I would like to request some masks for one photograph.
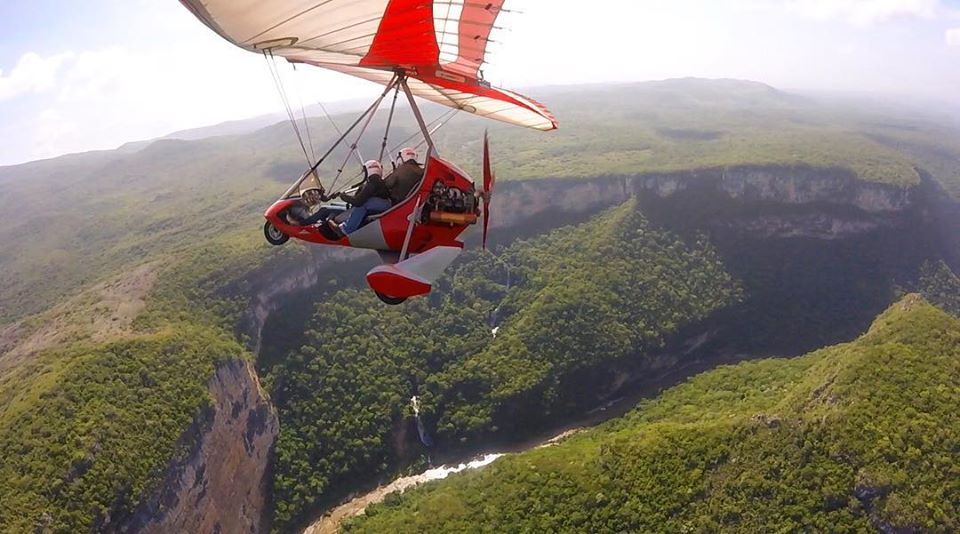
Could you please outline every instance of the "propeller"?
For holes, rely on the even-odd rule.
[[[483,203],[483,222],[482,247],[485,251],[486,249],[490,212],[490,197],[495,184],[495,177],[491,165],[487,132],[485,129],[483,141],[483,189],[482,193]]]

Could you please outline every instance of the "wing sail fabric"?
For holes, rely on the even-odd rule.
[[[484,60],[490,32],[502,7],[503,0],[180,0],[186,7],[210,28],[237,46],[256,52],[269,48],[274,56],[338,71],[380,83],[388,83],[394,71],[401,69],[407,72],[412,93],[425,99],[497,120],[541,130],[556,129],[557,121],[543,105],[516,93],[491,87],[480,79],[479,70]]]

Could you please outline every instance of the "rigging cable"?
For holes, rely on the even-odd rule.
[[[363,166],[363,161],[361,156],[357,147],[360,140],[375,115],[382,101],[393,87],[392,82],[368,110],[366,120],[358,133],[356,138],[350,147],[352,153],[355,153]],[[342,174],[343,169],[349,159],[350,155],[349,153],[342,163],[338,171],[331,184],[330,189],[333,192],[338,192],[335,188],[337,182]]]
[[[322,102],[317,102],[320,106],[326,117],[331,124],[338,135],[344,135],[338,126],[332,118],[332,117],[328,112]],[[362,158],[358,152],[356,152],[357,157],[359,162],[362,164],[363,162]]]
[[[432,128],[427,131],[431,136],[436,132],[450,120],[454,117],[459,108],[451,108],[452,113],[448,112],[443,116],[438,124]],[[423,144],[427,142],[427,138],[425,136],[416,146],[415,144],[415,149],[419,149]]]
[[[454,115],[460,109],[456,108],[450,108],[439,116],[428,123],[427,122],[428,131],[432,133],[437,130],[429,130],[430,127],[439,122],[442,124],[444,122]],[[403,147],[407,143],[418,136],[423,134],[422,132],[418,130],[393,147],[390,151],[391,153],[396,151]],[[418,143],[418,147],[422,145],[425,140]]]
[[[307,171],[302,175],[300,179],[289,188],[282,198],[288,197],[303,181],[309,175],[315,172],[316,170],[346,137],[351,132],[360,124],[366,116],[377,108],[382,100],[394,87],[397,82],[397,77],[395,76],[386,87],[380,97],[359,116],[357,118]]]
[[[396,104],[396,103],[400,88],[400,85],[398,84],[395,90],[393,99],[391,105],[390,111],[387,122],[378,159],[382,165],[382,160],[388,139],[388,135],[390,130]]]
[[[307,135],[308,145],[310,148],[311,160],[315,160],[316,156],[315,149],[308,121],[306,116],[304,103],[302,97],[303,92],[302,88],[301,79],[295,73],[294,76],[297,96],[301,109],[301,115],[305,130]],[[291,63],[294,72],[296,73],[296,63]]]
[[[277,89],[288,116],[304,155],[309,166],[313,161],[309,155],[293,111],[288,99],[277,69],[275,59],[271,50],[265,49],[263,53]]]

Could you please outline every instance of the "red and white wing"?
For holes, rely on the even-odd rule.
[[[309,64],[346,73],[383,84],[388,83],[396,70],[407,72],[411,91],[419,97],[489,118],[536,129],[549,130],[557,128],[557,121],[545,107],[533,100],[513,92],[492,87],[480,79],[479,70],[484,60],[491,30],[505,0],[181,0],[201,21],[229,41],[247,50],[258,52],[269,49],[273,55],[283,57],[292,62]]]

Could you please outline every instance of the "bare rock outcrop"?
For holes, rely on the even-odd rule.
[[[266,531],[268,467],[271,453],[279,428],[277,416],[263,393],[251,362],[237,359],[220,362],[208,385],[212,404],[181,437],[180,445],[189,451],[179,460],[175,460],[168,466],[167,474],[158,491],[141,504],[131,517],[117,525],[104,526],[105,531],[149,533],[185,532],[206,533],[253,533]]]
[[[662,198],[673,196],[679,192],[694,189],[711,189],[729,198],[747,202],[765,202],[789,205],[820,204],[853,207],[867,213],[885,213],[902,211],[910,205],[914,189],[892,185],[859,180],[853,172],[845,169],[778,166],[746,166],[638,176],[632,179],[634,189],[639,192],[651,192]]]

